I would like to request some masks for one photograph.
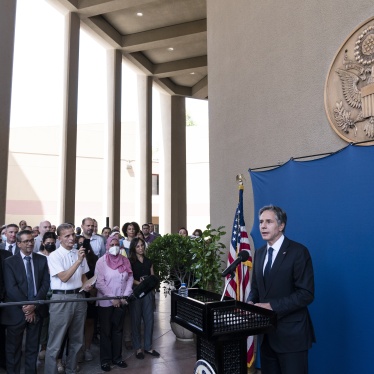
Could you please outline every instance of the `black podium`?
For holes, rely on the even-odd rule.
[[[171,295],[171,320],[193,332],[197,335],[197,360],[202,359],[208,362],[217,374],[247,374],[247,336],[261,334],[276,327],[276,313],[271,311],[225,297],[224,301],[220,301],[222,295],[199,289],[193,288],[188,290],[189,294],[187,298],[178,295],[178,291],[173,291]]]

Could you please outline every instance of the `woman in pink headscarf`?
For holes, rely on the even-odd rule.
[[[114,299],[112,300],[101,300],[97,301],[99,318],[101,331],[100,336],[100,353],[101,369],[104,371],[110,371],[112,363],[122,368],[128,367],[122,359],[122,340],[124,320],[124,311],[123,306],[127,304],[126,299]],[[120,254],[119,240],[115,237],[108,237],[106,244],[106,254],[97,261],[95,272],[97,276],[96,287],[98,291],[97,297],[110,296],[128,296],[132,293],[133,277],[132,270],[129,260]]]

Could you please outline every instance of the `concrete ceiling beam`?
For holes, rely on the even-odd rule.
[[[192,88],[192,97],[196,99],[207,99],[208,97],[208,76],[205,76],[205,77],[195,84]]]
[[[176,84],[169,79],[167,78],[154,78],[154,82],[162,89],[167,93],[171,95],[175,95],[188,97],[192,97],[191,91],[191,87],[181,86]]]
[[[115,28],[114,28],[100,16],[92,17],[80,20],[96,33],[96,35],[100,37],[107,43],[112,47],[115,48],[121,49],[122,37]]]
[[[178,75],[191,73],[195,71],[196,69],[201,68],[207,67],[207,56],[200,56],[179,60],[173,61],[157,64],[154,65],[154,69],[153,73],[155,77],[163,78]]]
[[[78,11],[81,16],[90,17],[118,11],[129,8],[134,7],[138,7],[157,1],[155,0],[79,0],[78,5]]]
[[[200,20],[160,28],[134,34],[124,35],[122,39],[123,40],[122,45],[123,49],[127,52],[133,52],[153,49],[158,48],[166,48],[172,44],[177,45],[181,43],[192,42],[198,39],[206,38],[207,32],[207,26],[206,19]]]

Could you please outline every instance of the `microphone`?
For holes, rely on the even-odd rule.
[[[132,301],[143,298],[145,296],[155,288],[156,288],[159,282],[159,280],[156,275],[151,275],[147,277],[139,284],[139,285],[134,288],[132,293],[127,299],[127,301]]]
[[[249,252],[245,250],[241,250],[237,256],[236,260],[225,269],[222,273],[222,277],[225,277],[236,269],[237,266],[242,262],[244,262],[248,260],[249,256]]]

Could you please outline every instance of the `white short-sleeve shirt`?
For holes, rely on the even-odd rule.
[[[78,252],[76,249],[68,250],[61,246],[51,253],[48,257],[48,264],[50,273],[51,283],[51,290],[73,290],[82,287],[82,275],[88,272],[89,270],[86,259],[83,259],[81,264],[70,279],[66,282],[61,281],[57,274],[67,270],[78,260]]]

